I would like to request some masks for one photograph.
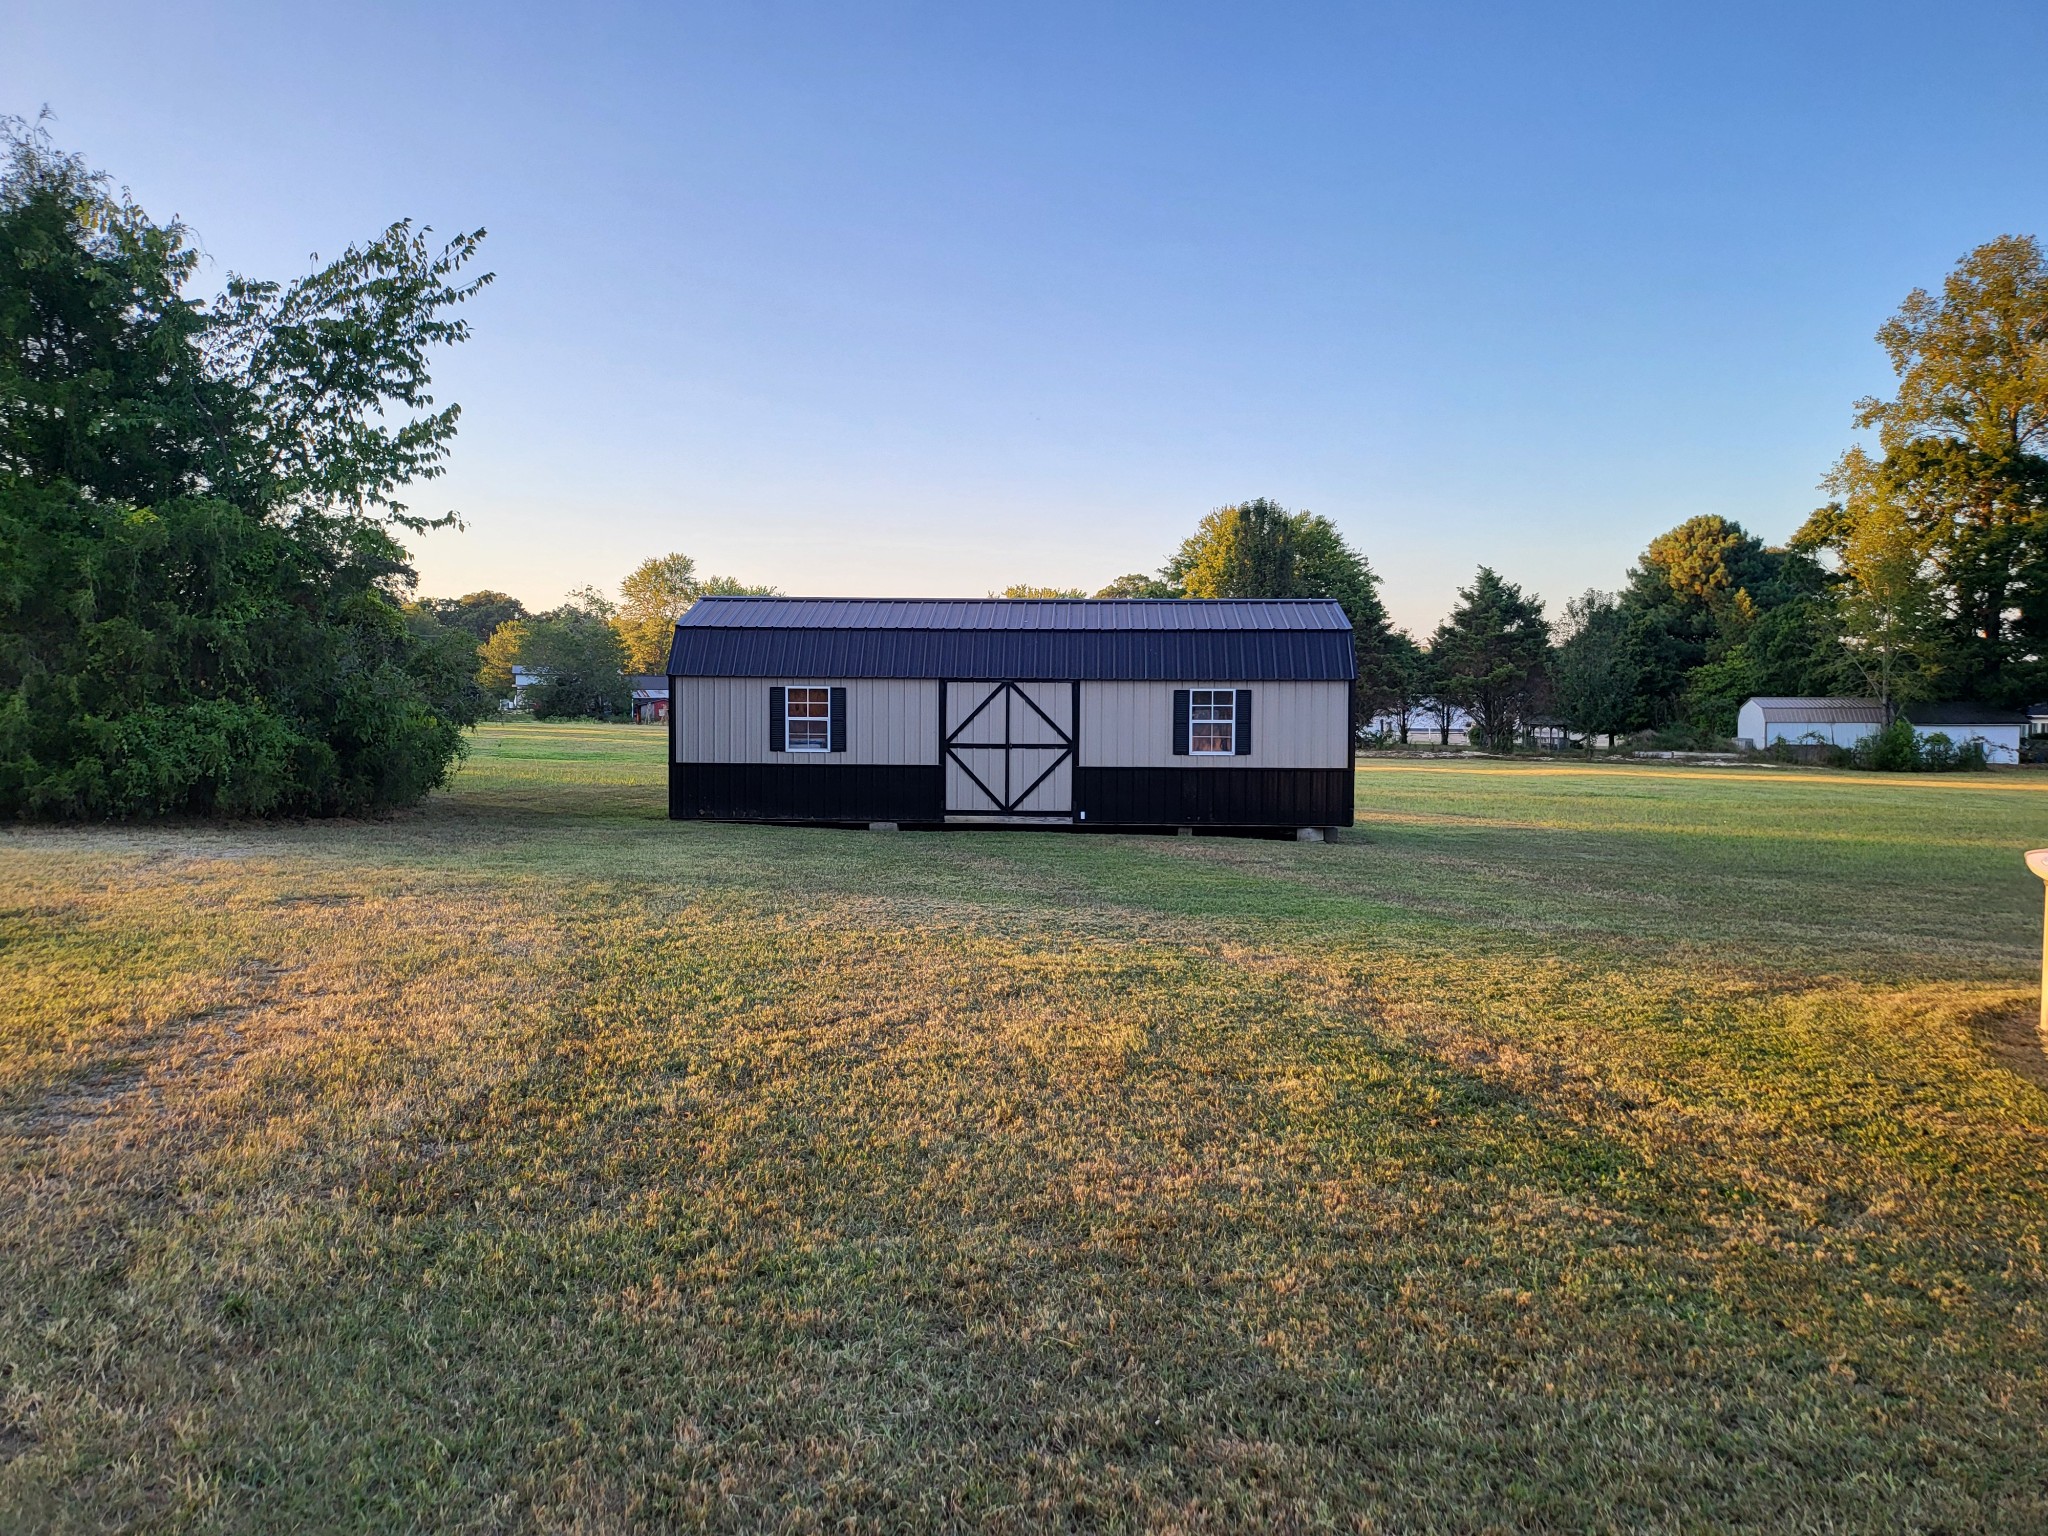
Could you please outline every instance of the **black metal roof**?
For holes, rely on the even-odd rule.
[[[1921,727],[1954,726],[2005,726],[2030,724],[2030,717],[2026,712],[1999,708],[1966,702],[1946,702],[1908,705],[1901,712],[1913,725]]]
[[[1110,599],[1106,600],[991,600],[708,597],[700,600],[678,621],[669,666],[673,676],[1243,681],[1252,680],[1350,680],[1355,674],[1351,627],[1338,603],[1327,599],[1241,600]]]

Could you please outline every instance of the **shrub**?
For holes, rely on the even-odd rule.
[[[1778,762],[1837,767],[1852,767],[1855,761],[1853,752],[1830,742],[1816,733],[1809,734],[1796,741],[1780,739],[1771,743],[1761,755]]]
[[[447,282],[476,246],[464,236],[437,257],[402,223],[300,282],[283,286],[236,279],[210,304],[183,295],[197,262],[182,225],[159,225],[39,132],[3,119],[0,126],[0,600],[0,817],[80,818],[352,813],[411,803],[445,780],[486,700],[475,682],[474,640],[399,604],[413,577],[392,527],[427,527],[391,498],[407,481],[436,475],[456,418],[452,406],[427,415],[425,349],[465,333],[438,312],[474,292]]]
[[[1957,766],[1958,752],[1956,743],[1945,733],[1934,732],[1918,739],[1918,767],[1926,771],[1949,771]]]
[[[1988,754],[1981,738],[1958,743],[1944,733],[1932,732],[1922,738],[1903,716],[1859,743],[1852,756],[1854,766],[1884,772],[1935,771],[1976,771],[1988,768]]]

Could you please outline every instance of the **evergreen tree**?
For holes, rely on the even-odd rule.
[[[1469,712],[1478,741],[1497,750],[1511,750],[1521,729],[1545,693],[1550,634],[1540,601],[1482,565],[1471,587],[1459,590],[1459,605],[1431,639],[1430,650],[1439,698]]]

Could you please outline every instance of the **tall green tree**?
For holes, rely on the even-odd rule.
[[[1552,691],[1557,711],[1569,729],[1588,737],[1617,735],[1631,729],[1641,710],[1638,673],[1626,616],[1617,597],[1590,589],[1568,603],[1560,641],[1552,657]]]
[[[452,599],[422,598],[408,604],[408,610],[425,615],[446,626],[468,633],[481,646],[500,625],[528,617],[528,611],[518,599],[502,592],[483,590]]]
[[[1352,626],[1358,672],[1357,697],[1361,723],[1396,703],[1404,694],[1412,659],[1389,619],[1380,596],[1378,576],[1327,517],[1308,511],[1291,512],[1267,498],[1213,510],[1160,573],[1168,588],[1190,597],[1332,598],[1340,604]]]
[[[1471,587],[1460,589],[1458,606],[1432,637],[1430,651],[1438,697],[1469,712],[1475,733],[1484,744],[1499,750],[1512,750],[1521,729],[1545,694],[1551,633],[1540,600],[1481,565]]]
[[[1883,702],[1889,719],[1895,718],[1900,705],[1931,697],[1941,676],[1946,647],[1952,641],[1932,575],[1925,533],[1901,507],[1882,505],[1866,507],[1838,544],[1844,579],[1838,594],[1844,649],[1853,672],[1868,693]]]
[[[497,627],[478,650],[478,685],[491,697],[502,702],[514,699],[516,695],[514,668],[523,665],[523,652],[532,616],[509,620]]]
[[[13,120],[0,129],[6,167],[0,173],[0,816],[71,817],[358,812],[412,802],[443,780],[486,701],[476,685],[474,643],[401,604],[413,575],[393,529],[429,525],[397,498],[407,485],[441,474],[458,413],[429,394],[429,354],[467,335],[453,311],[489,278],[461,279],[482,232],[433,248],[405,222],[290,285],[232,277],[216,301],[187,297],[197,258],[182,224],[160,224],[39,129]]]
[[[777,595],[773,586],[744,584],[731,577],[698,575],[695,559],[678,551],[644,561],[621,582],[621,600],[611,620],[624,647],[629,671],[656,674],[666,666],[675,624],[701,596]],[[581,606],[592,606],[587,598]]]
[[[1164,578],[1140,573],[1131,573],[1114,579],[1095,594],[1098,599],[1170,599],[1184,595],[1179,589]]]
[[[1750,694],[1813,691],[1816,677],[1827,676],[1837,657],[1791,658],[1783,647],[1792,638],[1826,645],[1825,626],[1813,622],[1825,599],[1826,576],[1809,552],[1799,548],[1773,549],[1727,518],[1707,515],[1693,518],[1652,540],[1632,570],[1619,599],[1637,679],[1638,712],[1631,727],[1685,723],[1711,735],[1732,733],[1737,706]]]
[[[1385,682],[1380,703],[1369,715],[1362,712],[1361,720],[1390,715],[1398,741],[1405,745],[1410,741],[1412,716],[1430,699],[1432,684],[1426,653],[1405,631],[1390,628]]]
[[[1294,596],[1335,598],[1352,624],[1358,676],[1356,690],[1360,723],[1399,704],[1409,691],[1413,642],[1393,627],[1380,595],[1379,580],[1364,557],[1352,549],[1329,518],[1307,511],[1293,513]]]
[[[1296,523],[1286,509],[1264,497],[1238,504],[1223,506],[1208,513],[1162,571],[1163,578],[1185,596],[1197,598],[1232,598],[1287,597],[1296,595]]]
[[[526,704],[538,719],[620,719],[631,713],[631,690],[625,676],[628,654],[614,622],[613,607],[598,594],[585,590],[560,607],[523,622],[518,638],[517,661],[540,675],[540,680],[526,691]]]
[[[1853,448],[1837,463],[1828,485],[1836,499],[1801,531],[1802,542],[1843,556],[1868,524],[1875,545],[1896,546],[1899,538],[1888,526],[1903,517],[1921,554],[1924,576],[1938,604],[1945,692],[2014,704],[2048,688],[2048,530],[2048,261],[2037,238],[2009,234],[1969,251],[1934,294],[1916,288],[1878,334],[1899,382],[1893,398],[1858,401],[1855,422],[1878,431],[1878,453]],[[1847,624],[1867,637],[1872,604],[1897,611],[1897,600],[1852,594],[1859,580],[1851,575]],[[1895,572],[1903,568],[1895,554],[1864,569]]]
[[[703,590],[694,559],[680,551],[642,561],[621,583],[622,602],[614,623],[623,647],[626,667],[635,672],[651,673],[665,666],[676,622],[693,605]]]

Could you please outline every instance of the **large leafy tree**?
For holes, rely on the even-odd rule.
[[[1843,580],[1838,603],[1844,650],[1851,672],[1893,717],[1899,705],[1932,696],[1954,635],[1944,626],[1939,596],[1930,575],[1925,533],[1896,504],[1879,504],[1854,519],[1839,544]]]
[[[1793,656],[1785,650],[1788,639],[1826,647],[1824,573],[1803,550],[1769,548],[1735,522],[1712,514],[1692,518],[1652,540],[1630,573],[1618,605],[1628,633],[1638,709],[1631,726],[1668,725],[1682,720],[1709,734],[1728,735],[1741,700],[1753,693],[1797,693],[1823,686],[1834,657]]]
[[[695,602],[703,590],[694,559],[685,553],[676,552],[644,561],[621,582],[622,602],[614,623],[624,650],[626,665],[635,672],[650,673],[665,665],[676,622]]]
[[[1351,547],[1330,519],[1309,511],[1291,512],[1269,499],[1261,498],[1209,512],[1160,573],[1169,593],[1194,597],[1319,597],[1336,599],[1352,624],[1359,676],[1357,689],[1360,719],[1396,705],[1409,689],[1413,646],[1393,628],[1379,594],[1379,581],[1366,559]]]
[[[501,625],[528,617],[528,611],[520,600],[505,593],[492,590],[483,590],[452,599],[422,598],[408,605],[409,610],[423,614],[442,624],[469,634],[481,646]]]
[[[542,679],[528,690],[526,701],[536,718],[618,718],[631,712],[631,693],[623,672],[629,656],[617,629],[613,608],[596,594],[588,591],[575,595],[561,607],[522,623],[516,652],[520,663],[538,673]]]
[[[1224,506],[1209,512],[1164,568],[1162,576],[1186,596],[1200,598],[1296,597],[1297,528],[1293,516],[1275,502],[1263,497],[1242,503]]]
[[[1753,695],[1822,695],[1843,687],[1846,659],[1841,645],[1839,613],[1823,593],[1799,595],[1773,607],[1741,611],[1714,637],[1706,660],[1686,673],[1675,709],[1662,712],[1685,720],[1704,736],[1732,736],[1741,704]]]
[[[774,586],[745,584],[732,577],[698,575],[695,559],[683,553],[674,552],[644,561],[621,582],[621,600],[611,620],[623,645],[628,669],[640,673],[657,673],[665,667],[676,621],[703,595],[776,595]]]
[[[1853,448],[1839,461],[1827,485],[1836,498],[1802,529],[1798,542],[1844,557],[1846,623],[1867,636],[1872,611],[1930,610],[1944,633],[1939,646],[1945,689],[1998,702],[2019,702],[2048,687],[2042,652],[2048,647],[2048,261],[2035,237],[2003,235],[1966,254],[1935,295],[1917,288],[1878,333],[1899,382],[1894,398],[1859,400],[1855,424],[1878,432],[1878,452]],[[1859,539],[1865,548],[1863,567],[1896,578],[1906,567],[1901,538],[1916,547],[1925,593],[1858,594],[1862,584],[1847,558]],[[1883,546],[1893,553],[1873,566],[1867,550]]]
[[[509,619],[497,627],[478,649],[477,674],[480,687],[490,696],[503,702],[516,697],[515,667],[524,666],[523,651],[533,617]]]
[[[160,224],[39,130],[14,120],[0,127],[7,162],[0,172],[0,815],[52,817],[358,812],[411,802],[444,780],[485,700],[475,683],[473,641],[400,604],[413,575],[392,529],[427,526],[397,498],[405,485],[441,474],[457,417],[428,394],[428,353],[467,334],[452,310],[489,279],[458,280],[482,234],[436,249],[404,222],[294,284],[233,279],[213,303],[186,295],[197,257],[181,224]]]
[[[1176,586],[1162,577],[1140,573],[1132,573],[1115,578],[1094,595],[1101,599],[1171,599],[1183,595]]]
[[[1438,697],[1469,712],[1477,736],[1488,746],[1508,750],[1544,696],[1551,635],[1540,600],[1482,565],[1470,588],[1459,589],[1459,604],[1431,638],[1430,651]]]
[[[1552,657],[1552,693],[1558,713],[1569,728],[1588,737],[1619,734],[1630,729],[1640,713],[1639,674],[1629,640],[1628,621],[1618,600],[1611,594],[1590,590],[1567,603],[1563,636]]]

